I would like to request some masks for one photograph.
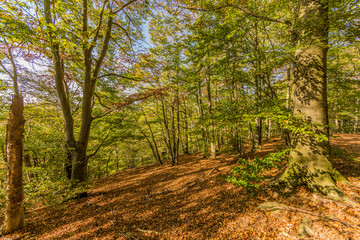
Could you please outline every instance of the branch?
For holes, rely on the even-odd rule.
[[[88,159],[96,155],[100,149],[101,147],[109,136],[112,129],[112,127],[106,136],[101,143],[93,153],[87,156]]]
[[[104,3],[101,11],[100,14],[99,18],[100,18],[98,26],[94,31],[96,32],[94,37],[91,42],[90,48],[89,49],[90,54],[95,46],[95,44],[98,38],[101,27],[103,20],[103,15],[106,4],[109,1],[104,1]],[[93,33],[89,34],[92,35],[92,34]]]
[[[130,1],[125,4],[119,9],[112,13],[114,13],[115,14],[121,11],[128,6],[133,3],[137,1],[138,0],[132,0]]]
[[[111,37],[111,38],[118,47],[120,48],[124,55],[128,55],[128,53],[122,46],[122,45],[117,42],[116,38]]]
[[[231,7],[238,9],[244,12],[249,15],[253,16],[253,17],[269,21],[274,22],[276,22],[288,25],[289,26],[291,26],[292,25],[290,21],[289,20],[285,20],[272,18],[265,16],[260,15],[253,12],[252,12],[246,8],[239,5],[229,4],[226,5],[210,9],[194,8],[190,7],[188,8],[180,7],[182,8],[190,10],[199,11],[209,12],[212,11],[216,11],[224,8]]]
[[[15,78],[13,76],[5,66],[0,62],[0,66],[5,70],[12,79]]]
[[[137,231],[144,233],[150,234],[154,234],[159,235],[163,233],[161,233],[156,231],[150,230],[146,230],[138,228],[137,227]]]
[[[138,94],[134,94],[127,97],[124,102],[116,104],[118,105],[111,109],[110,109],[103,114],[98,116],[92,117],[92,120],[98,119],[103,117],[113,112],[114,111],[118,110],[133,103],[133,102],[145,100],[149,98],[150,97],[155,96],[164,95],[164,91],[168,89],[169,88],[160,88],[162,89],[157,89],[143,93]]]
[[[99,58],[97,59],[93,75],[96,79],[96,77],[100,71],[101,66],[106,55],[111,37],[111,33],[113,21],[113,17],[109,17],[107,25],[107,29],[106,34],[104,41],[103,46],[101,50]]]
[[[146,80],[141,80],[133,78],[118,74],[114,73],[108,73],[110,74],[106,74],[96,77],[94,77],[93,80],[105,77],[112,76],[123,78],[130,80],[137,81],[144,81]]]
[[[101,98],[97,95],[99,94],[94,93],[94,94],[98,100],[101,106],[103,106],[105,108],[110,109],[110,108],[101,102]]]
[[[132,44],[132,40],[127,30],[119,24],[115,22],[114,23],[115,25],[123,30],[130,41],[130,44]]]

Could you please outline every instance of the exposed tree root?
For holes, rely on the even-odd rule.
[[[317,169],[310,171],[307,168],[304,172],[304,169],[300,169],[290,171],[288,169],[276,179],[267,186],[272,187],[279,186],[285,189],[298,187],[299,186],[307,186],[310,191],[314,192],[319,193],[330,199],[347,203],[353,205],[356,203],[353,201],[344,193],[336,186],[335,182],[347,183],[352,184],[336,170],[331,173],[327,173]]]
[[[321,219],[333,221],[338,222],[342,224],[347,227],[354,229],[356,232],[360,233],[360,228],[349,223],[343,221],[334,216],[324,215],[322,215],[309,211],[298,208],[286,206],[279,206],[275,207],[258,209],[261,211],[271,211],[278,210],[295,211],[304,213],[310,215],[315,216]]]
[[[354,185],[346,179],[342,174],[335,169],[333,169],[332,176],[335,181],[341,183],[346,184],[352,186]]]

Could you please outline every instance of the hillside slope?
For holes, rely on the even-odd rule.
[[[162,166],[150,165],[126,170],[102,179],[94,183],[88,197],[74,201],[58,207],[37,209],[26,214],[26,229],[0,239],[298,239],[298,227],[304,217],[308,217],[313,233],[313,238],[330,239],[360,239],[360,220],[359,206],[352,206],[326,199],[318,195],[308,192],[301,188],[292,193],[282,194],[265,189],[249,194],[243,189],[223,181],[223,176],[228,174],[230,166],[236,165],[235,156],[219,156],[214,159],[202,159],[200,155],[182,156],[179,166]],[[331,139],[335,158],[334,163],[341,173],[349,179],[353,186],[339,185],[349,196],[360,196],[360,136],[348,134]],[[265,201],[276,201],[287,205],[279,212],[260,211],[256,208]],[[255,156],[263,156],[272,151],[280,141],[266,142],[261,152]]]

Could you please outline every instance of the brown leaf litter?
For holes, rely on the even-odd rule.
[[[223,176],[229,174],[229,167],[236,165],[236,155],[222,155],[212,159],[203,159],[201,154],[182,156],[179,166],[163,165],[165,166],[149,165],[126,170],[99,180],[94,183],[87,197],[57,206],[32,209],[26,214],[26,228],[10,235],[4,236],[0,239],[142,239],[298,239],[298,228],[303,219],[311,223],[311,236],[301,239],[360,239],[360,220],[359,207],[333,201],[300,188],[291,193],[280,193],[265,188],[265,181],[261,186],[260,190],[250,193],[223,180]],[[335,154],[334,165],[353,185],[338,185],[342,190],[355,200],[360,191],[360,158],[360,137],[356,135],[339,135],[331,140],[333,146],[349,153],[347,158],[342,154]],[[265,143],[261,151],[247,157],[263,156],[269,153],[281,143],[278,139]],[[282,203],[276,212],[257,209],[259,205],[267,201]]]

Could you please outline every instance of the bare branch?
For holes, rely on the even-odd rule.
[[[101,99],[95,92],[94,94],[98,100],[101,106],[103,106],[105,108],[109,109],[111,108],[102,103]]]
[[[115,22],[114,23],[115,25],[123,30],[126,35],[130,41],[131,45],[132,44],[132,40],[127,30],[119,24]]]
[[[112,129],[112,127],[106,136],[93,153],[87,156],[88,159],[96,155],[106,140],[109,136],[111,132]]]
[[[7,68],[0,62],[0,66],[5,70],[12,79],[15,78],[13,76]]]
[[[146,82],[144,80],[133,78],[118,74],[114,73],[111,73],[103,75],[93,78],[93,80],[105,77],[112,76],[123,78],[135,81],[142,81]]]

